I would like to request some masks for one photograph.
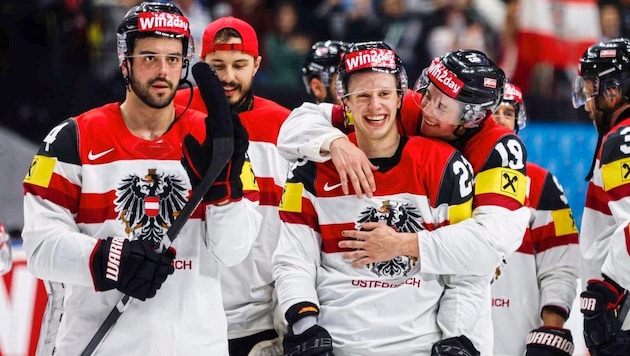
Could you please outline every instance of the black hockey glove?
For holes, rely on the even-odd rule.
[[[215,182],[205,195],[203,201],[207,203],[217,203],[227,200],[235,201],[241,199],[243,195],[240,176],[244,162],[249,143],[248,135],[237,114],[231,111],[224,93],[221,83],[214,70],[210,67],[213,74],[210,81],[202,80],[197,80],[200,92],[208,111],[208,115],[205,120],[206,132],[206,139],[201,143],[190,134],[185,136],[182,147],[183,155],[181,162],[188,174],[193,189],[197,186],[207,170],[213,157],[212,140],[216,137],[223,137],[217,133],[224,133],[226,128],[217,127],[217,121],[212,118],[231,116],[234,139],[234,151],[231,159],[219,175]],[[196,78],[194,67],[201,65],[210,66],[200,61],[193,67],[193,74]],[[210,82],[210,86],[206,86],[206,82]]]
[[[470,339],[463,335],[446,339],[445,339],[438,342],[433,345],[431,351],[431,356],[480,356],[480,352],[476,349]]]
[[[319,310],[315,304],[307,302],[303,302],[294,305],[286,312],[285,317],[288,323],[288,330],[283,339],[284,356],[333,356],[332,338],[326,329],[318,325],[313,325],[301,334],[295,335],[293,331],[293,325],[301,319],[307,316],[318,316]]]
[[[593,279],[588,281],[586,290],[580,294],[581,301],[581,311],[584,317],[584,335],[586,346],[590,348],[596,346],[607,343],[613,339],[615,335],[621,328],[621,322],[617,317],[618,308],[623,296],[615,286],[606,281]]]
[[[533,330],[528,334],[526,350],[525,356],[572,356],[574,349],[573,339],[570,330],[560,328],[545,326],[540,326],[542,327]]]
[[[584,317],[584,337],[586,345],[593,356],[623,355],[630,354],[630,331],[620,331],[622,323],[618,318],[618,314],[620,305],[624,299],[624,295],[619,287],[609,280],[597,280],[593,279],[588,281],[587,289],[580,294],[581,301],[581,311]]]
[[[110,237],[105,240],[99,240],[91,253],[90,262],[91,271],[96,291],[103,291],[114,289],[143,301],[156,295],[157,291],[162,285],[168,276],[174,272],[173,261],[175,257],[175,250],[170,248],[162,254],[155,253],[153,243],[149,240],[130,240],[120,237]]]

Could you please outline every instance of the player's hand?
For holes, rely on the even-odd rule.
[[[543,326],[542,327],[532,330],[528,335],[526,347],[526,356],[572,356],[574,349],[573,339],[570,330],[555,327]]]
[[[213,185],[204,196],[203,202],[216,204],[221,202],[238,200],[243,196],[240,176],[249,142],[247,132],[241,123],[237,114],[232,112],[229,106],[219,79],[212,67],[203,62],[199,62],[193,66],[192,71],[209,114],[205,119],[206,135],[204,141],[200,142],[190,134],[185,136],[182,148],[183,153],[182,164],[185,168],[191,181],[193,188],[197,186],[208,169],[213,158],[213,140],[230,136],[234,137],[234,151],[231,159],[219,175]]]
[[[333,163],[339,175],[344,194],[349,194],[349,183],[353,188],[359,200],[364,194],[372,198],[372,193],[376,190],[376,186],[373,174],[378,168],[371,163],[364,152],[351,142],[345,137],[341,137],[331,142],[330,147],[330,152]]]
[[[104,240],[100,238],[91,253],[90,264],[91,272],[96,291],[106,291],[114,288],[125,294],[143,301],[156,295],[157,291],[162,285],[168,276],[174,272],[173,261],[175,257],[175,250],[171,248],[167,249],[162,255],[154,251],[154,244],[149,240],[128,240],[122,237],[110,237]]]
[[[359,267],[372,263],[389,261],[399,256],[404,256],[409,255],[417,258],[417,248],[412,247],[417,245],[417,235],[414,233],[398,233],[391,227],[383,223],[371,222],[361,224],[361,231],[357,230],[346,230],[342,231],[342,235],[345,239],[337,243],[340,248],[354,249],[352,251],[342,252],[343,258],[352,260],[352,266]]]
[[[623,300],[624,296],[619,289],[612,281],[591,279],[587,283],[587,289],[580,294],[581,311],[584,319],[584,335],[585,343],[592,355],[596,356],[611,355],[620,355],[630,353],[630,331],[620,331],[622,323],[617,316],[620,304]]]
[[[470,339],[463,335],[446,339],[445,339],[438,342],[433,345],[431,351],[431,356],[479,356],[480,352],[476,349]]]
[[[284,336],[283,340],[284,356],[333,356],[332,338],[326,329],[318,325],[314,325],[299,335],[294,335],[291,330]]]
[[[316,324],[316,318],[319,314],[319,310],[318,306],[310,302],[299,302],[290,307],[285,314],[285,318],[288,323],[287,333],[284,335],[283,342],[284,356],[333,356],[332,338],[326,329]]]

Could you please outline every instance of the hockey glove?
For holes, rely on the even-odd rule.
[[[432,346],[431,352],[431,356],[480,356],[480,352],[476,349],[470,339],[463,335],[462,336],[454,337],[439,341]]]
[[[213,157],[212,142],[213,138],[222,136],[217,133],[224,133],[226,128],[217,127],[217,121],[212,118],[231,116],[234,139],[234,151],[231,159],[219,175],[215,182],[205,195],[203,201],[207,203],[217,203],[227,200],[233,201],[240,200],[243,195],[240,176],[249,142],[248,135],[237,114],[232,112],[225,97],[221,83],[215,72],[212,68],[212,74],[211,87],[206,87],[206,80],[197,80],[202,97],[208,111],[208,115],[205,120],[206,132],[205,140],[201,143],[190,134],[185,136],[182,147],[183,155],[181,162],[188,174],[193,189],[197,186],[206,172]],[[199,61],[195,66],[208,64]],[[196,71],[192,70],[194,76]]]
[[[288,330],[283,339],[284,356],[333,356],[332,338],[326,329],[318,325],[314,325],[298,335],[294,335],[293,325],[300,320],[309,316],[318,316],[319,310],[315,304],[307,302],[302,302],[291,306],[285,315],[288,323]]]
[[[99,239],[91,254],[90,261],[91,273],[96,291],[106,291],[114,288],[125,294],[143,301],[154,296],[169,275],[174,272],[173,261],[175,257],[175,250],[170,248],[161,255],[154,251],[153,244],[150,240],[130,240],[120,237],[110,237],[105,240]]]
[[[546,326],[541,326],[541,327],[533,330],[528,334],[526,350],[526,356],[571,356],[574,350],[574,346],[571,331],[566,329]]]
[[[614,285],[606,281],[593,279],[588,281],[587,289],[580,294],[581,301],[581,311],[584,317],[584,337],[586,345],[589,349],[606,343],[614,339],[615,334],[621,329],[621,322],[617,317],[618,308],[623,296]]]

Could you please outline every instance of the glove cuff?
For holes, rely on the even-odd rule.
[[[290,327],[296,322],[301,319],[307,316],[315,316],[315,317],[319,314],[319,310],[318,306],[313,303],[309,302],[300,302],[290,307],[285,314],[285,317]]]
[[[559,355],[572,356],[574,349],[571,332],[568,330],[563,328],[548,326],[540,326],[542,327],[532,330],[528,335],[526,344],[528,350],[538,349],[539,350],[547,350],[550,354]]]
[[[106,291],[116,288],[118,284],[120,269],[120,263],[126,251],[123,251],[126,239],[121,237],[109,237],[106,239],[99,239],[96,244],[90,256],[90,270],[94,285],[96,291]]]

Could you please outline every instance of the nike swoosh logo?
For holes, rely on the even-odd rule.
[[[110,149],[96,154],[94,154],[91,149],[90,152],[88,154],[88,159],[91,160],[95,160],[102,157],[111,152],[115,149],[113,148]]]
[[[333,190],[341,186],[343,184],[339,183],[331,186],[328,185],[328,182],[326,182],[323,188],[324,190],[324,191],[328,192]]]

